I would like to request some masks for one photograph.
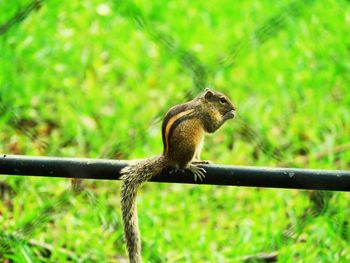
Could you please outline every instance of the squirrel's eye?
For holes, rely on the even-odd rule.
[[[227,103],[227,99],[223,97],[221,99],[220,97],[220,102],[223,104]]]

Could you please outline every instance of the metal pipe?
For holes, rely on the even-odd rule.
[[[188,171],[166,171],[150,180],[156,182],[220,185],[246,186],[257,187],[286,188],[343,191],[350,191],[350,171],[338,170],[322,170],[287,168],[252,167],[242,166],[214,165],[203,165],[207,173],[203,182],[195,182],[192,174]],[[98,179],[115,180],[119,179],[121,169],[127,165],[127,161],[101,159],[46,157],[13,155],[0,155],[0,174],[27,176],[61,177],[72,178]]]

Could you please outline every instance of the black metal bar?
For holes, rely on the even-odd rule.
[[[203,166],[207,172],[203,182],[195,182],[192,174],[188,171],[167,171],[149,181],[159,182],[220,185],[226,185],[279,188],[287,188],[340,191],[350,191],[350,171],[332,170],[319,170],[287,168],[249,167],[242,166],[204,165]],[[119,179],[120,170],[128,164],[128,162],[115,160],[48,157],[22,156],[18,155],[0,155],[0,174],[27,176],[63,177],[72,178],[99,179],[115,180]]]

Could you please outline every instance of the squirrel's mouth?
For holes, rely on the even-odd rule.
[[[225,120],[232,119],[235,117],[236,113],[236,111],[234,110],[230,110],[232,111],[227,112],[223,117]]]

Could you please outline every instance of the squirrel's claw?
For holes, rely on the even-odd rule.
[[[197,165],[191,164],[186,168],[189,170],[194,174],[194,181],[197,181],[197,177],[200,181],[203,181],[205,177],[206,170],[204,168],[196,166]]]

